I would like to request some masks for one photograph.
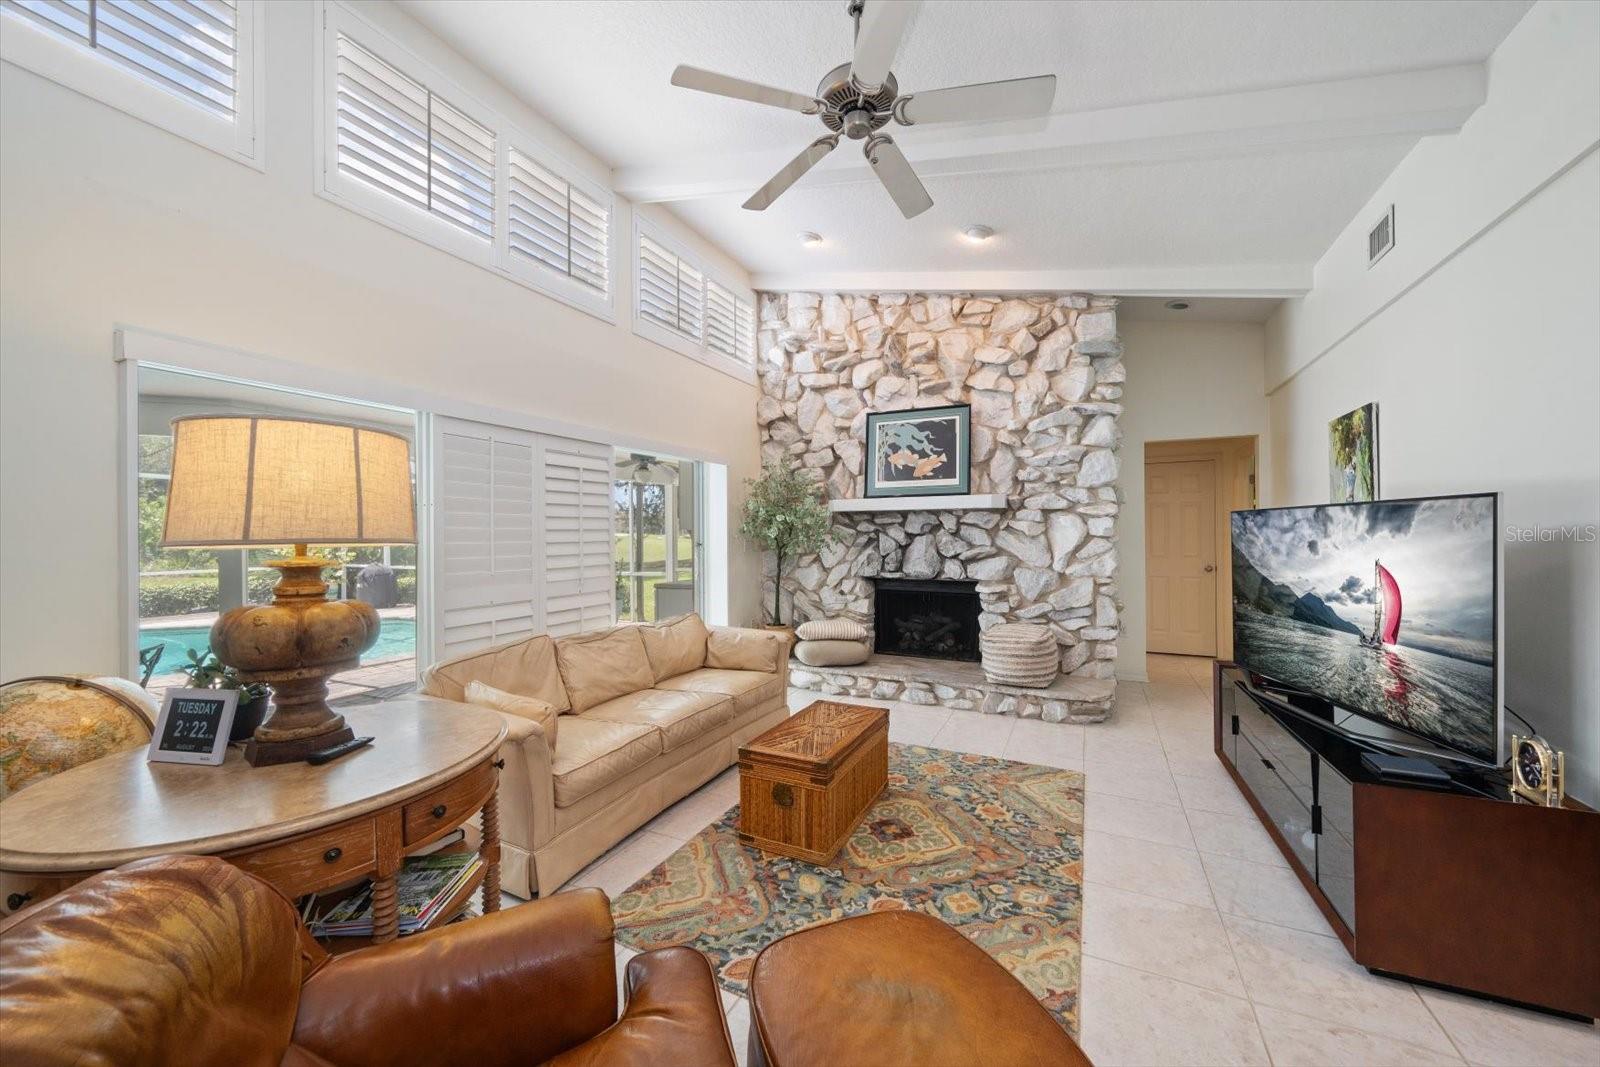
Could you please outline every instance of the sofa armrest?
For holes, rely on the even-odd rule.
[[[641,953],[630,960],[625,972],[626,1004],[621,1019],[603,1033],[555,1058],[547,1067],[648,1067],[668,1063],[694,1064],[698,1067],[735,1067],[736,1061],[715,976],[708,959],[696,949],[680,946]]]
[[[505,764],[501,772],[499,790],[502,840],[531,852],[535,847],[545,844],[554,834],[554,790],[552,764],[553,754],[544,729],[538,722],[505,712],[494,711],[507,725],[508,735],[499,752]]]
[[[752,628],[709,627],[705,666],[712,668],[759,671],[786,675],[789,655],[789,635],[783,632]]]
[[[421,934],[331,958],[303,985],[293,1042],[341,1067],[429,1067],[444,1062],[490,1067],[538,1064],[610,1028],[617,1014],[613,927],[608,898],[596,888],[569,892]]]

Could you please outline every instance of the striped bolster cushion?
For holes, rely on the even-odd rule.
[[[835,618],[809,621],[797,626],[796,635],[798,639],[806,641],[827,640],[864,641],[869,637],[866,629],[858,623],[848,619]]]

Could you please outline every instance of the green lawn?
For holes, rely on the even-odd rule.
[[[621,574],[631,568],[627,535],[618,533],[614,540],[619,592],[618,608],[619,616],[628,614],[626,597],[631,596],[632,582]],[[664,534],[646,534],[644,538],[643,554],[644,570],[663,566],[666,558],[666,538]],[[643,579],[643,613],[638,617],[644,621],[656,620],[655,587],[657,583],[667,579],[664,573],[658,576],[648,576]],[[680,578],[687,580],[692,576],[693,542],[689,534],[680,534],[677,555]]]
[[[666,538],[664,534],[645,534],[644,539],[643,559],[647,570],[653,565],[663,564],[665,560]],[[614,535],[615,556],[619,569],[628,569],[630,562],[628,555],[628,538],[626,534],[618,533]],[[680,534],[678,540],[678,551],[677,556],[681,566],[693,556],[693,545],[691,536],[687,534]]]

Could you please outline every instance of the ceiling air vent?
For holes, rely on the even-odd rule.
[[[1393,248],[1395,241],[1395,210],[1392,204],[1388,210],[1371,229],[1368,236],[1368,267],[1372,266]]]

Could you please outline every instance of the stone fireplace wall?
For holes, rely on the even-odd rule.
[[[972,493],[1005,494],[1005,509],[842,514],[835,517],[832,543],[797,562],[782,583],[790,620],[842,615],[871,626],[873,576],[976,580],[983,629],[1008,620],[1047,624],[1059,642],[1064,673],[1112,678],[1118,628],[1116,525],[1120,399],[1124,377],[1114,299],[1083,294],[1006,297],[892,293],[849,295],[796,292],[760,295],[760,387],[758,407],[763,464],[785,463],[809,473],[830,500],[863,496],[866,413],[965,402],[972,406]],[[765,603],[772,599],[772,559],[767,558]]]

